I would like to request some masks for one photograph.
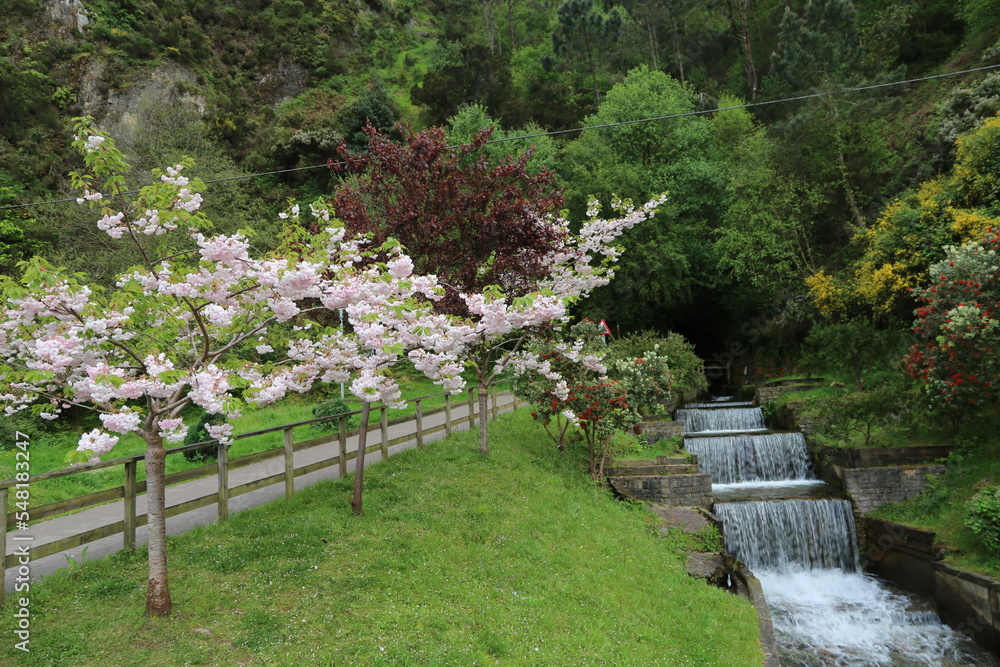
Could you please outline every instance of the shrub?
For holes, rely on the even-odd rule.
[[[660,354],[658,343],[652,349],[635,358],[619,359],[608,365],[609,376],[621,382],[627,391],[629,404],[642,415],[650,415],[662,412],[662,403],[670,398],[673,379],[667,356]]]
[[[965,525],[979,537],[988,550],[994,553],[1000,553],[1000,487],[993,486],[982,489],[969,501],[967,506],[968,514],[965,520]]]
[[[351,412],[351,408],[340,399],[330,399],[317,404],[312,411],[314,418],[330,417],[346,413]],[[327,421],[317,423],[310,426],[313,430],[324,433],[337,431],[339,427],[339,420],[332,419]],[[360,422],[360,418],[357,414],[347,419],[347,429],[355,428]]]
[[[932,404],[944,405],[959,416],[987,406],[1000,410],[1000,356],[996,352],[1000,347],[1000,282],[997,278],[997,265],[1000,260],[1000,230],[992,229],[981,242],[971,242],[959,247],[949,246],[945,248],[945,259],[931,266],[932,284],[919,294],[920,306],[916,311],[914,330],[917,340],[905,358],[906,368],[910,375],[924,382],[929,400]]]
[[[647,330],[617,339],[609,344],[610,354],[613,359],[636,359],[644,356],[646,352],[656,349],[658,354],[664,356],[673,376],[673,390],[688,393],[696,393],[708,389],[708,383],[704,371],[704,361],[695,354],[694,348],[682,335],[672,332],[662,335],[657,331]]]
[[[201,416],[195,427],[189,429],[183,444],[187,445],[205,441],[212,440],[206,426],[224,424],[227,419],[222,415],[204,412]],[[218,452],[216,444],[210,444],[203,447],[183,452],[184,458],[190,461],[201,462],[217,460]]]

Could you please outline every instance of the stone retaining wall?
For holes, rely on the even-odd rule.
[[[945,458],[954,450],[954,446],[941,445],[943,446],[918,446],[852,449],[823,446],[815,446],[811,448],[814,456],[822,464],[831,464],[846,468],[860,468],[878,466],[899,466],[925,464]]]
[[[820,378],[791,381],[787,384],[771,384],[758,387],[755,394],[754,399],[757,405],[763,405],[772,400],[776,400],[781,394],[797,391],[812,389],[826,381]]]
[[[947,469],[942,465],[920,465],[876,468],[841,468],[841,477],[844,488],[854,502],[856,510],[865,514],[885,505],[901,502],[917,496],[928,484],[928,475],[942,475]]]
[[[696,474],[680,474],[660,476],[630,476],[608,477],[608,481],[616,491],[622,495],[633,499],[670,506],[703,507],[709,508],[713,503],[711,475],[706,472]]]
[[[684,432],[684,425],[683,421],[662,420],[646,421],[641,422],[641,430],[647,437],[647,441],[651,445],[662,439],[669,439],[675,436],[683,436]]]

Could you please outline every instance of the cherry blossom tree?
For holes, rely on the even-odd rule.
[[[449,387],[456,386],[458,365],[448,353],[447,321],[429,306],[443,294],[434,277],[412,276],[412,263],[391,240],[374,249],[362,238],[345,239],[344,231],[321,205],[311,211],[324,229],[290,253],[252,257],[250,243],[244,235],[205,237],[209,222],[201,212],[200,183],[181,174],[191,163],[183,163],[154,174],[156,180],[131,199],[124,190],[125,159],[111,139],[95,131],[88,119],[79,119],[74,145],[84,153],[87,173],[71,175],[84,194],[78,201],[101,208],[99,228],[115,239],[128,239],[138,250],[143,262],[120,275],[113,290],[88,283],[85,276],[69,275],[37,258],[25,264],[21,282],[3,277],[0,331],[0,398],[9,414],[28,409],[47,420],[73,405],[96,411],[103,425],[82,436],[72,461],[94,463],[117,444],[121,434],[136,433],[145,443],[149,537],[149,577],[146,602],[147,615],[168,615],[172,606],[167,579],[164,480],[166,443],[183,441],[186,429],[180,413],[191,403],[233,419],[246,407],[268,405],[292,391],[306,392],[317,382],[351,381],[351,391],[366,401],[399,402],[399,389],[386,373],[388,365],[418,341],[417,329],[429,339],[420,351],[428,373]],[[354,330],[348,335],[308,320],[310,312],[341,308],[348,313]],[[227,445],[232,439],[231,423],[208,426],[209,435]],[[276,352],[280,362],[263,362],[262,355]],[[291,338],[275,331],[294,323]],[[285,217],[300,215],[296,205]]]

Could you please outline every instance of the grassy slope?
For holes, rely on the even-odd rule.
[[[579,458],[555,452],[524,410],[493,422],[493,455],[477,455],[475,433],[462,433],[424,450],[404,453],[369,469],[365,517],[354,517],[349,510],[350,481],[319,484],[286,500],[236,515],[226,524],[208,526],[171,540],[170,562],[175,611],[169,620],[144,618],[145,552],[115,557],[69,570],[32,587],[31,654],[14,651],[11,640],[0,645],[0,663],[33,665],[326,664],[401,665],[580,664],[737,666],[761,664],[755,614],[746,602],[684,575],[678,540],[657,535],[650,512],[612,499],[606,491],[587,482]],[[13,626],[11,613],[4,613],[4,627]]]

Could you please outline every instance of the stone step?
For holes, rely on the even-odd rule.
[[[688,474],[695,474],[699,472],[698,466],[690,464],[669,464],[665,465],[653,464],[655,465],[633,466],[605,466],[605,476],[650,476],[665,475]]]
[[[653,465],[676,465],[697,464],[697,456],[688,457],[680,456],[674,457],[660,456],[652,459],[634,460],[612,460],[609,465],[617,467],[641,467]]]
[[[607,477],[609,483],[618,494],[632,499],[670,506],[699,507],[710,507],[713,502],[710,473],[657,476],[611,476]]]

